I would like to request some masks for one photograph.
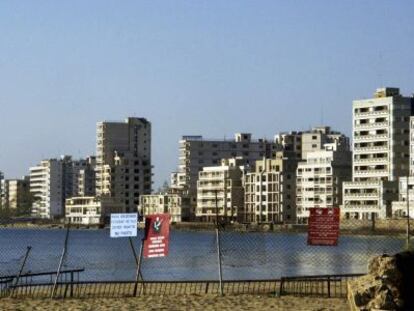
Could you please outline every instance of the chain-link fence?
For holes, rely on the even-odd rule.
[[[264,292],[269,293],[312,292],[314,288],[322,288],[320,293],[342,292],[346,279],[366,272],[369,259],[376,255],[397,253],[411,246],[407,237],[407,219],[371,220],[341,220],[338,246],[311,246],[307,244],[307,225],[220,225],[217,238],[215,226],[193,224],[171,226],[169,253],[166,258],[142,259],[141,276],[136,283],[137,259],[134,255],[138,254],[144,233],[142,229],[138,230],[138,236],[133,238],[110,238],[109,229],[83,228],[67,225],[38,224],[34,225],[28,222],[18,224],[8,219],[1,219],[0,236],[0,296],[34,295],[75,297],[88,296],[126,296],[157,292],[162,293]]]

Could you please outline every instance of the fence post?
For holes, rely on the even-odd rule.
[[[218,206],[218,201],[217,194],[218,190],[216,190],[215,193],[216,214],[216,239],[217,251],[218,259],[219,279],[219,289],[221,297],[223,294],[222,273],[221,252],[220,237],[219,226],[219,222],[218,213],[219,215]],[[225,199],[223,204],[226,204]]]
[[[134,290],[133,296],[135,297],[137,293],[138,285],[139,278],[141,274],[141,265],[143,253],[143,249],[144,239],[142,239],[140,248],[140,252],[138,260],[136,274]],[[142,277],[141,276],[141,281],[143,281]],[[143,283],[142,286],[143,288]]]
[[[279,297],[281,297],[283,293],[284,278],[282,277],[280,281],[279,293]]]
[[[328,284],[328,296],[330,299],[331,295],[331,288],[330,284],[331,286],[330,277],[329,275],[327,280]]]
[[[373,211],[371,214],[372,227],[371,228],[372,232],[374,232],[376,228],[375,215],[375,214]]]
[[[63,262],[63,260],[66,254],[67,250],[67,246],[69,233],[70,227],[70,220],[69,220],[66,232],[64,244],[58,267],[54,284],[52,289],[51,298],[52,300],[54,297],[57,285],[58,280]]]
[[[20,277],[22,273],[28,257],[31,250],[31,246],[28,246],[26,252],[25,256],[19,271],[18,275],[17,275],[15,283],[12,289],[11,295],[11,297],[14,292],[15,289],[18,284]]]
[[[71,281],[70,288],[70,297],[73,298],[73,290],[74,276],[74,272],[72,271],[70,275],[71,275],[70,278],[71,278],[70,283]]]

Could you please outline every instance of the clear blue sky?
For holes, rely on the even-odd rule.
[[[153,124],[153,160],[155,167],[155,188],[176,168],[178,157],[178,140],[182,134],[201,134],[207,137],[229,137],[238,131],[252,132],[254,136],[271,138],[279,131],[307,129],[322,122],[348,134],[351,134],[351,103],[353,99],[370,97],[375,88],[383,85],[400,87],[406,96],[414,91],[414,1],[228,1],[75,1],[0,1],[0,169],[10,178],[26,174],[29,167],[46,158],[67,154],[77,157],[95,153],[95,123],[101,120],[121,120],[128,116],[147,117]]]

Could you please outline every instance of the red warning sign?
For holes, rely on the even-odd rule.
[[[168,255],[169,245],[169,238],[170,216],[169,214],[155,214],[146,216],[144,245],[143,254],[145,258],[149,258],[164,257]]]
[[[339,208],[310,208],[310,214],[308,226],[308,245],[336,246],[338,242],[339,232],[340,211]]]

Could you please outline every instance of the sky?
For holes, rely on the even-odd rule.
[[[161,185],[178,166],[178,141],[182,135],[202,135],[207,138],[231,138],[235,132],[251,132],[254,138],[271,138],[280,131],[305,130],[322,123],[351,136],[352,127],[352,99],[370,98],[378,86],[398,86],[404,95],[414,94],[414,1],[351,0],[347,1],[231,1],[105,1],[101,0],[41,1],[13,1],[0,1],[0,170],[9,178],[20,177],[41,160],[67,154],[79,159],[95,153],[96,122],[106,120],[124,120],[127,116],[145,117],[152,122],[152,147],[154,171],[154,189]]]

